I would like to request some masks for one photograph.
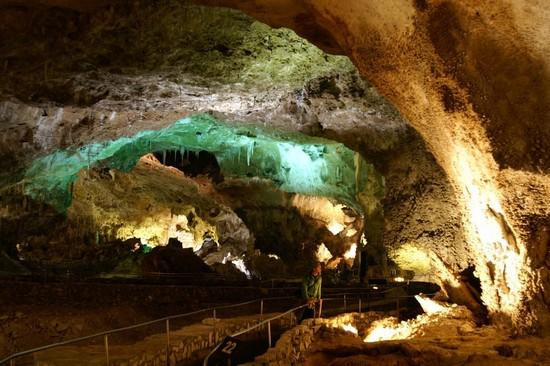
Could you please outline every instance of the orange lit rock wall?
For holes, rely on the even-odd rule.
[[[288,26],[328,51],[349,55],[360,70],[405,116],[423,137],[448,176],[459,198],[466,239],[472,251],[483,290],[482,298],[494,319],[511,321],[521,329],[532,329],[538,325],[548,326],[548,298],[543,298],[544,288],[550,288],[548,264],[548,210],[546,200],[549,185],[550,105],[550,44],[545,41],[550,33],[550,8],[542,1],[428,1],[424,0],[352,1],[321,0],[311,1],[262,0],[250,1],[206,1],[201,3],[234,6],[274,26]]]

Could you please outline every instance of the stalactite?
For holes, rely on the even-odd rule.
[[[247,153],[247,166],[250,166],[250,162],[254,152],[255,141],[251,141],[248,146]]]
[[[31,185],[29,192],[35,200],[39,192],[45,193],[40,197],[60,211],[66,211],[72,199],[72,189],[70,184],[82,169],[86,173],[92,169],[94,163],[106,160],[109,168],[129,171],[141,155],[149,151],[159,150],[157,155],[163,164],[167,163],[167,149],[174,155],[176,161],[189,159],[190,154],[205,151],[214,154],[221,170],[229,174],[240,176],[257,175],[261,178],[273,180],[290,192],[296,192],[321,195],[328,194],[358,208],[356,200],[356,185],[354,181],[347,182],[349,162],[354,152],[330,140],[321,141],[305,136],[290,136],[269,130],[261,131],[253,130],[235,130],[234,126],[227,126],[207,116],[199,115],[180,121],[161,131],[143,131],[131,137],[83,147],[76,153],[60,151],[46,157],[37,159],[26,173],[25,178]],[[323,145],[326,154],[322,159],[317,157],[318,145]],[[327,163],[329,171],[335,172],[334,167],[341,165],[336,174],[338,182],[327,173]],[[265,169],[248,169],[258,162]],[[197,127],[206,132],[199,137],[195,132]],[[311,154],[318,158],[312,161]]]

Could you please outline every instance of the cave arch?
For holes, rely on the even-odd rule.
[[[311,137],[297,133],[287,133],[247,126],[225,124],[207,115],[197,115],[180,120],[165,129],[154,131],[142,131],[131,137],[87,145],[77,150],[58,151],[49,155],[36,159],[26,172],[22,183],[25,194],[40,202],[46,202],[62,213],[71,205],[72,186],[81,170],[99,167],[102,174],[115,176],[117,170],[128,172],[134,168],[141,157],[152,152],[163,164],[179,168],[183,160],[209,161],[208,172],[219,178],[223,175],[245,179],[257,177],[270,181],[279,189],[285,192],[325,197],[345,204],[361,216],[368,227],[366,234],[371,247],[380,250],[381,245],[383,214],[380,201],[384,194],[383,177],[378,174],[372,164],[367,163],[359,154],[341,144],[327,139]],[[194,170],[191,175],[202,173]],[[367,274],[363,270],[361,279]]]
[[[117,140],[90,144],[75,151],[59,151],[35,160],[26,172],[22,183],[25,194],[51,205],[61,211],[65,211],[71,203],[71,184],[76,180],[78,172],[92,166],[98,166],[108,169],[116,169],[126,172],[130,171],[141,157],[152,152],[179,151],[180,156],[184,156],[185,151],[207,151],[215,157],[224,175],[242,177],[257,177],[272,180],[282,191],[329,197],[353,207],[358,212],[362,213],[373,205],[364,196],[370,199],[383,195],[381,180],[372,165],[365,162],[359,154],[341,144],[326,139],[311,137],[297,133],[286,133],[251,127],[226,125],[207,115],[196,115],[178,121],[173,125],[159,131],[142,131],[131,137],[124,137]]]

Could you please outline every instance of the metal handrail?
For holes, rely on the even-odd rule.
[[[304,304],[288,310],[285,312],[262,321],[245,329],[230,335],[232,337],[236,337],[249,332],[266,324],[268,325],[268,338],[269,348],[271,348],[271,330],[270,325],[271,321],[278,319],[304,307],[308,306],[308,304]],[[359,295],[359,313],[362,313],[361,294],[353,293],[340,293],[335,296],[343,296],[344,304],[344,311],[347,311],[346,302],[346,295]],[[417,295],[403,295],[390,298],[385,300],[396,300],[397,308],[398,313],[400,310],[400,299],[414,297]],[[203,361],[203,366],[208,366],[209,359],[212,356],[222,343],[218,343],[209,353]],[[320,298],[320,306],[319,317],[322,307],[324,301],[340,300],[343,298],[336,297]],[[378,294],[389,292],[390,289],[378,292]],[[433,296],[436,292],[428,294],[424,296]]]
[[[24,351],[12,354],[1,360],[0,361],[0,365],[4,364],[14,359],[37,352],[53,348],[83,341],[98,337],[111,335],[112,334],[134,329],[161,322],[173,319],[190,316],[204,312],[215,311],[215,310],[224,309],[246,305],[267,300],[277,300],[291,298],[295,298],[295,296],[287,296],[285,297],[273,297],[256,299],[241,303],[218,306],[202,309],[186,313],[168,316],[128,326],[101,332],[90,335],[58,342]]]
[[[235,337],[241,335],[259,327],[273,320],[279,319],[280,318],[286,315],[303,307],[308,306],[308,304],[303,304],[286,311],[286,312],[279,314],[268,319],[262,321],[246,329],[240,331],[231,335],[233,337]]]
[[[270,325],[270,322],[280,318],[289,314],[290,313],[300,309],[304,307],[308,306],[308,304],[304,304],[299,306],[298,306],[288,310],[285,312],[277,315],[265,320],[261,321],[258,323],[238,332],[231,334],[231,337],[236,337],[249,332],[266,324]],[[209,359],[214,353],[220,345],[221,343],[216,345],[206,357],[203,362],[203,366],[208,366]],[[269,335],[269,340],[271,344],[271,335]]]
[[[283,317],[287,315],[292,312],[296,311],[309,305],[307,304],[303,304],[296,307],[290,309],[282,313],[262,321],[247,328],[238,332],[231,334],[231,337],[236,337],[249,332],[266,324],[268,325],[268,331],[269,347],[271,347],[271,335],[270,322]],[[209,358],[213,355],[220,345],[221,343],[216,345],[206,357],[203,362],[203,366],[208,366]],[[320,299],[320,303],[326,300],[336,300],[340,298],[334,297],[329,298],[324,298]],[[345,298],[348,293],[340,293],[342,294],[336,294],[343,296],[345,300]],[[357,295],[357,293],[349,293],[350,294]]]
[[[216,310],[242,306],[257,302],[261,302],[263,312],[263,301],[270,300],[279,300],[283,299],[296,298],[296,296],[283,296],[279,297],[261,298],[240,303],[218,306],[198,310],[186,313],[168,316],[140,323],[97,333],[90,335],[81,337],[58,342],[38,347],[28,350],[19,352],[9,355],[0,361],[0,365],[4,364],[17,358],[49,349],[66,345],[80,342],[94,338],[100,337],[106,337],[112,334],[134,329],[157,323],[164,321],[168,322],[170,320],[206,312],[212,311],[215,317]],[[345,293],[331,294],[333,296],[348,296],[346,295],[356,296],[361,294],[357,292],[349,292]],[[383,294],[393,289],[393,288],[375,292],[378,294]],[[105,338],[105,344],[107,350],[108,348],[108,340]],[[333,300],[338,298],[332,297],[328,298],[325,300]],[[292,309],[284,313],[285,315],[295,309]],[[170,325],[167,322],[167,332]],[[367,293],[372,290],[367,289]],[[297,308],[300,309],[303,305]]]

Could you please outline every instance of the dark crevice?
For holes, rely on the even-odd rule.
[[[223,181],[223,176],[219,165],[215,156],[207,151],[201,151],[197,152],[191,151],[185,151],[169,150],[167,151],[154,152],[153,155],[162,163],[167,166],[175,167],[181,171],[186,175],[191,177],[195,177],[199,175],[205,175],[211,178],[216,183]]]

